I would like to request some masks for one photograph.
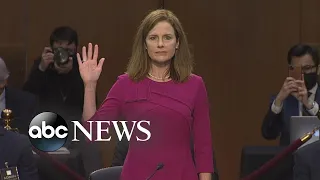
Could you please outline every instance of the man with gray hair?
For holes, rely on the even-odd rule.
[[[3,93],[4,91],[5,85],[7,84],[7,80],[9,76],[9,72],[6,66],[6,65],[1,57],[0,58],[0,112],[2,112],[5,108],[6,107],[5,102],[5,93]]]
[[[13,122],[11,124],[14,128],[18,128],[20,133],[22,134],[26,134],[27,136],[29,125],[32,119],[36,114],[37,102],[36,96],[30,93],[21,90],[8,87],[8,81],[10,74],[4,60],[0,57],[0,114],[4,109],[8,109],[12,110],[14,118]],[[1,124],[3,124],[3,122],[0,123]]]
[[[30,119],[34,110],[36,100],[34,96],[20,90],[13,89],[8,87],[7,84],[8,84],[9,72],[5,63],[1,57],[0,60],[0,113],[5,109],[11,109],[14,115],[14,120],[12,126],[19,129],[22,134],[4,129],[2,121],[0,124],[0,167],[1,170],[5,170],[5,168],[10,168],[15,167],[17,168],[20,179],[25,180],[39,180],[37,165],[36,167],[36,161],[33,156],[32,149],[28,136],[24,135],[23,134],[26,134],[29,125]],[[8,167],[5,167],[5,163],[7,163]]]

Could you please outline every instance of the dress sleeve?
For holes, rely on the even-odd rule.
[[[198,173],[211,173],[214,171],[213,166],[213,152],[212,147],[211,130],[209,110],[209,103],[206,88],[202,78],[199,79],[200,82],[198,88],[197,94],[196,95],[194,108],[193,115],[194,120],[193,121],[194,144],[195,158],[196,168]]]
[[[105,99],[99,108],[96,112],[88,121],[84,122],[84,127],[88,130],[86,131],[90,131],[90,121],[110,121],[110,125],[106,123],[102,124],[102,128],[105,129],[108,127],[110,127],[109,129],[109,133],[110,133],[112,125],[112,121],[118,121],[121,116],[121,111],[124,99],[123,96],[125,89],[124,79],[123,77],[119,76],[117,80],[108,93]],[[92,124],[92,135],[93,139],[92,140],[96,138],[97,136],[97,125],[95,122],[91,122]],[[108,137],[103,137],[106,138]]]

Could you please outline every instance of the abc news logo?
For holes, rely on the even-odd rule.
[[[59,115],[55,113],[51,112],[43,112],[34,117],[30,124],[28,133],[30,141],[33,146],[39,150],[46,152],[52,152],[57,150],[64,146],[69,136],[69,130],[67,122]],[[71,121],[73,126],[73,134],[72,141],[79,141],[77,134],[77,130],[80,130],[82,134],[86,136],[90,141],[111,141],[111,135],[109,138],[105,139],[102,138],[102,132],[109,134],[109,128],[102,129],[103,125],[112,126],[115,130],[119,141],[121,141],[124,136],[126,136],[127,140],[130,141],[133,132],[136,127],[140,132],[144,133],[148,137],[140,139],[137,135],[136,138],[137,141],[147,141],[151,138],[151,134],[149,130],[142,126],[142,124],[146,124],[150,127],[150,121],[133,121],[133,127],[129,130],[126,124],[126,121],[86,121],[89,123],[89,131],[78,121]],[[93,131],[96,131],[96,137],[93,137]],[[120,122],[122,128],[119,127],[119,122]],[[94,126],[97,129],[93,129]],[[119,129],[123,129],[122,131]]]

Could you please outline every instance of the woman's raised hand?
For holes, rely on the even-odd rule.
[[[82,60],[79,53],[77,53],[77,59],[78,61],[80,74],[83,81],[85,85],[92,84],[96,84],[99,78],[102,71],[102,68],[105,58],[101,58],[98,62],[98,49],[99,49],[98,45],[95,45],[93,50],[93,48],[92,43],[89,43],[88,46],[88,51],[87,48],[84,46],[83,45],[82,52]]]

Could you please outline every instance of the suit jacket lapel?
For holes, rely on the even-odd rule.
[[[8,109],[12,109],[12,104],[15,104],[11,101],[13,101],[11,93],[10,88],[5,88],[5,92],[6,104],[6,108]]]
[[[0,168],[3,168],[4,166],[5,159],[3,158],[5,158],[5,154],[3,154],[3,150],[4,152],[7,143],[6,140],[7,142],[5,135],[5,131],[6,131],[1,125],[0,128],[0,145],[1,143],[0,148],[0,154],[1,154],[3,155],[0,155]]]
[[[0,127],[0,136],[4,136],[5,132],[5,130],[1,125]],[[0,145],[0,147],[1,147],[1,146]]]
[[[316,91],[315,97],[315,101],[319,104],[320,104],[320,90],[319,85]]]
[[[15,96],[12,92],[10,88],[6,88],[5,96],[6,100],[6,109],[8,109],[12,110],[14,116],[14,114],[20,109],[17,106],[21,103],[25,103],[23,102],[19,102],[19,99],[15,98]],[[14,118],[18,118],[20,117],[16,117]]]

